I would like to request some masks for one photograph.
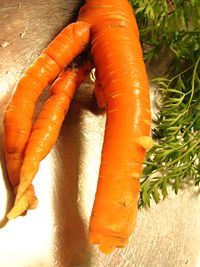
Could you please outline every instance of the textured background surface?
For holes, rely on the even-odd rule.
[[[167,200],[158,205],[152,205],[151,209],[139,211],[136,231],[131,237],[129,245],[124,250],[118,250],[109,256],[99,253],[96,247],[90,246],[87,241],[88,222],[94,197],[96,187],[105,120],[105,114],[99,113],[94,101],[92,91],[92,85],[88,83],[81,87],[72,103],[69,113],[64,122],[60,136],[52,151],[42,163],[34,182],[39,202],[38,209],[30,211],[26,216],[18,218],[8,223],[5,219],[5,215],[13,203],[13,196],[6,172],[3,153],[2,118],[4,109],[16,82],[25,68],[33,61],[42,50],[64,26],[74,19],[81,1],[41,0],[32,1],[22,0],[0,0],[0,227],[0,267],[71,267],[76,266],[83,267],[135,267],[181,267],[185,266],[194,267],[200,266],[200,202],[199,193],[192,190],[182,190],[177,197],[172,193]],[[39,102],[38,109],[43,100],[47,95],[45,93]]]

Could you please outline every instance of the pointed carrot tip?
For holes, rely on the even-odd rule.
[[[30,202],[29,207],[29,209],[35,209],[37,207],[38,203],[38,200],[35,196],[34,199]]]
[[[26,197],[22,197],[19,201],[14,204],[14,206],[7,215],[8,220],[14,219],[15,218],[23,214],[27,209],[29,205],[29,202],[27,198]]]
[[[7,218],[10,220],[15,218],[21,215],[26,211],[29,209],[33,209],[36,208],[37,204],[38,204],[38,200],[36,196],[35,197],[34,189],[32,185],[31,184],[28,188],[19,199],[16,199],[15,202],[14,206],[7,215]]]

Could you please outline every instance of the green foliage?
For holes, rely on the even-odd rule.
[[[160,77],[154,77],[154,82],[158,85],[158,89],[162,99],[162,107],[158,115],[158,121],[156,126],[153,130],[153,136],[156,142],[155,146],[148,152],[141,182],[141,189],[140,206],[150,206],[151,198],[157,203],[168,195],[169,184],[177,194],[179,188],[185,185],[192,184],[198,186],[200,182],[200,109],[200,8],[199,1],[191,0],[186,1],[180,0],[169,1],[163,0],[147,0],[141,1],[130,1],[134,9],[139,27],[141,40],[143,47],[145,61],[150,64],[156,60],[160,61],[164,60],[162,52],[163,48],[168,52],[163,55],[172,58],[170,66],[166,66],[165,74]]]

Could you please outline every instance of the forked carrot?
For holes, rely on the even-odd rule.
[[[90,25],[84,22],[77,22],[67,26],[57,36],[28,69],[24,73],[17,84],[11,100],[6,109],[4,119],[4,144],[6,157],[7,167],[9,178],[14,188],[19,185],[19,174],[24,156],[24,150],[31,131],[32,123],[32,118],[34,114],[36,103],[44,88],[56,78],[63,68],[71,62],[75,56],[82,52],[85,46],[88,44],[90,35]]]
[[[31,135],[32,119],[36,101],[43,89],[50,81],[54,80],[60,71],[72,60],[74,56],[80,53],[91,36],[91,52],[98,75],[95,87],[95,94],[97,98],[97,102],[100,107],[105,107],[107,116],[98,182],[93,209],[90,221],[89,236],[92,243],[99,245],[99,249],[106,253],[110,253],[117,247],[124,247],[135,227],[136,222],[138,195],[140,187],[140,178],[142,171],[142,166],[146,151],[152,147],[153,142],[150,136],[151,122],[150,101],[148,79],[139,38],[139,32],[133,11],[127,0],[86,0],[85,4],[80,10],[77,23],[66,28],[65,33],[60,35],[42,54],[32,67],[26,71],[19,83],[5,114],[5,148],[7,156],[7,164],[13,186],[18,186],[14,209],[8,214],[9,219],[15,217],[28,208],[34,203],[31,193],[32,184],[31,183],[39,167],[39,163],[49,151],[55,142],[66,111],[69,104],[69,98],[65,91],[70,91],[72,96],[76,86],[84,79],[81,71],[73,72],[72,81],[70,74],[66,75],[71,82],[67,83],[67,89],[62,89],[62,79],[56,81],[52,90],[56,92],[45,104],[33,128]],[[60,83],[59,90],[54,88],[56,83]],[[11,158],[15,160],[11,167]],[[19,168],[20,170],[20,184],[19,181]]]
[[[127,242],[130,235],[135,227],[140,179],[141,172],[146,149],[152,147],[152,141],[150,137],[151,117],[150,110],[149,89],[148,80],[145,67],[143,60],[142,50],[140,45],[138,28],[133,11],[127,0],[88,0],[85,5],[81,8],[78,20],[87,22],[91,24],[92,44],[91,51],[101,84],[106,103],[106,108],[107,116],[104,140],[98,184],[92,213],[90,223],[90,241],[99,245],[100,250],[108,254],[117,247],[123,247]]]
[[[21,214],[29,208],[30,203],[32,203],[32,197],[27,190],[30,186],[39,168],[39,164],[46,156],[50,151],[54,144],[55,144],[59,134],[63,121],[68,110],[75,91],[80,85],[89,73],[91,71],[92,65],[90,61],[88,61],[79,68],[75,69],[68,69],[62,72],[58,78],[56,79],[51,88],[51,96],[44,104],[41,111],[38,116],[34,124],[27,144],[25,149],[23,163],[20,172],[20,181],[19,185],[17,189],[17,193],[14,206],[7,216],[11,219]]]

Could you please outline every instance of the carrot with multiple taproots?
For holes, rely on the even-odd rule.
[[[33,126],[25,149],[23,162],[20,171],[20,182],[18,187],[16,196],[15,200],[15,204],[12,210],[8,213],[7,217],[10,219],[18,216],[24,212],[29,207],[32,202],[31,197],[27,198],[27,190],[30,186],[34,178],[38,171],[40,162],[44,159],[51,149],[56,142],[65,116],[68,111],[71,101],[76,90],[88,75],[92,68],[92,64],[89,60],[80,67],[72,69],[68,69],[62,72],[52,85],[50,91],[50,97],[44,104],[41,111],[38,116]]]
[[[24,151],[32,129],[32,119],[34,114],[36,103],[39,97],[48,84],[50,84],[58,75],[63,69],[63,68],[71,62],[75,56],[82,52],[89,41],[90,35],[90,24],[83,22],[78,22],[71,24],[64,28],[34,62],[23,74],[16,86],[15,90],[5,112],[4,121],[4,144],[7,169],[10,181],[16,193],[20,180],[20,172],[24,158]],[[29,194],[32,200],[29,207],[36,206],[37,199],[34,196],[34,189],[32,185],[29,189]]]
[[[31,68],[26,71],[19,82],[5,114],[5,149],[7,157],[7,166],[11,181],[17,192],[15,204],[8,217],[13,218],[34,205],[33,196],[32,181],[39,167],[39,163],[48,153],[58,137],[59,131],[70,102],[68,94],[61,81],[62,77],[58,78],[52,88],[53,95],[48,100],[32,128],[32,119],[36,102],[39,96],[48,83],[56,78],[63,68],[67,66],[72,59],[81,52],[86,44],[91,43],[91,53],[97,74],[97,79],[95,83],[95,95],[100,108],[105,107],[106,113],[106,121],[99,176],[92,213],[90,218],[89,235],[90,242],[99,245],[99,249],[106,253],[110,253],[116,248],[125,246],[135,227],[137,214],[138,195],[140,188],[140,178],[142,171],[142,166],[146,151],[152,147],[153,142],[150,136],[151,122],[150,101],[148,79],[143,58],[142,49],[140,44],[138,26],[132,9],[127,0],[87,0],[79,11],[78,22],[68,26],[65,34],[61,33],[36,61]],[[84,74],[80,71],[72,72],[76,77],[73,90],[69,89],[71,97],[88,70]],[[13,165],[9,157],[15,159]],[[67,76],[67,81],[71,79]]]

